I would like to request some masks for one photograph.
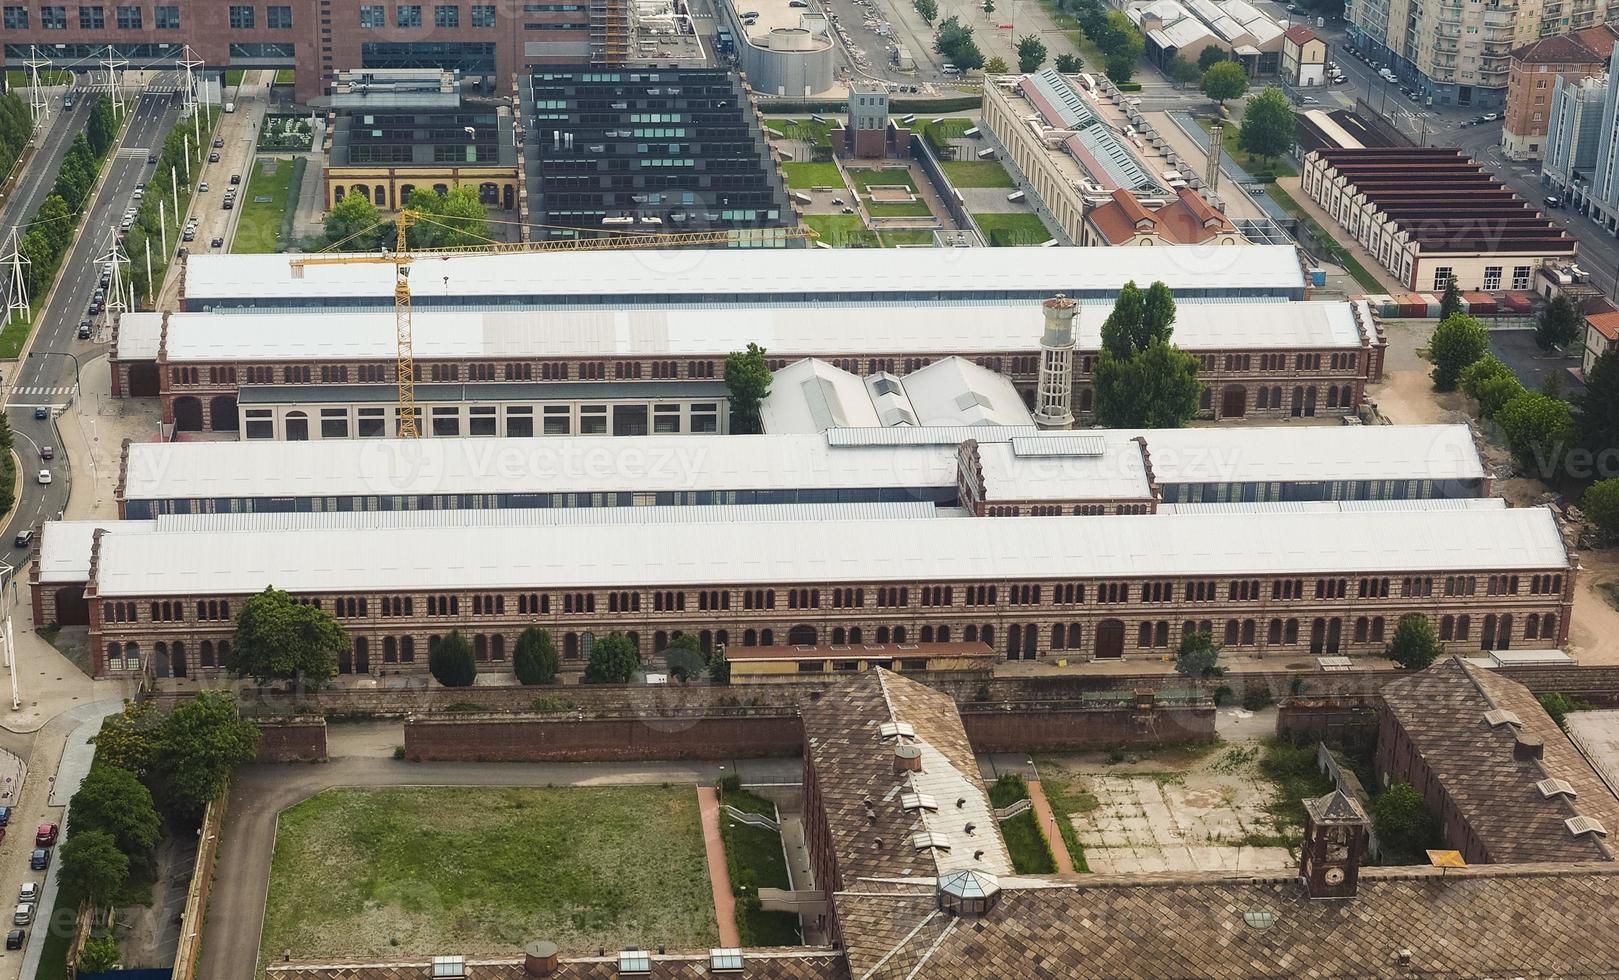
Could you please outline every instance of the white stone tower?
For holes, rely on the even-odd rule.
[[[1041,344],[1042,351],[1037,386],[1036,409],[1032,418],[1041,429],[1066,429],[1072,427],[1074,420],[1071,408],[1072,396],[1072,367],[1075,344],[1073,322],[1077,311],[1076,302],[1061,294],[1043,302],[1045,324]]]

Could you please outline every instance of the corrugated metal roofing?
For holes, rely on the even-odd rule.
[[[928,426],[905,428],[861,427],[834,427],[825,432],[826,441],[831,447],[912,446],[948,446],[953,448],[970,439],[981,442],[998,442],[1009,441],[1015,437],[1037,435],[1041,430],[1033,426]]]
[[[1055,456],[1099,456],[1106,451],[1108,440],[1101,435],[1068,435],[1053,433],[1048,435],[1015,437],[1010,439],[1013,455],[1026,457]]]
[[[1138,577],[1148,575],[1334,574],[1553,569],[1568,565],[1563,540],[1550,511],[1542,507],[1491,510],[1212,516],[987,518],[955,521],[944,535],[933,522],[914,520],[782,522],[764,531],[754,523],[521,527],[325,529],[110,535],[102,540],[98,578],[100,595],[243,594],[271,585],[302,592],[454,588],[550,588],[815,582],[982,581],[986,578]]]
[[[1502,498],[1482,497],[1478,498],[1424,498],[1354,501],[1289,501],[1162,504],[1156,509],[1159,515],[1254,514],[1422,511],[1501,510],[1507,506]]]

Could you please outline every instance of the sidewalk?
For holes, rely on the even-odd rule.
[[[1054,813],[1044,793],[1039,780],[1027,780],[1026,782],[1037,821],[1048,842],[1059,874],[1073,874],[1075,869],[1064,839],[1059,831]]]
[[[720,823],[720,803],[715,789],[710,786],[698,786],[697,792],[710,881],[716,910],[720,947],[737,948],[742,946],[739,932],[736,925],[736,908],[729,875]]]

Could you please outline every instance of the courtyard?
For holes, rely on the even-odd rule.
[[[718,939],[696,796],[690,786],[537,787],[411,787],[327,790],[285,810],[279,818],[261,946],[261,963],[290,950],[298,958],[389,958],[402,950],[453,950],[464,954],[501,953],[541,936],[575,952],[664,944],[679,948],[711,948]]]

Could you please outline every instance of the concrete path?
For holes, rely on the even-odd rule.
[[[1064,840],[1059,831],[1053,811],[1044,793],[1039,780],[1028,780],[1027,784],[1036,817],[1040,827],[1047,838],[1051,849],[1058,873],[1065,874],[1074,873],[1074,866]]]
[[[720,947],[737,948],[742,945],[736,922],[735,902],[729,877],[720,820],[720,805],[717,793],[712,786],[698,786],[697,790],[709,878],[715,906]]]
[[[345,758],[322,765],[259,765],[240,768],[235,776],[215,873],[216,877],[206,919],[198,977],[222,980],[253,977],[258,955],[278,817],[284,809],[328,788],[348,786],[557,786],[674,784],[709,785],[721,772],[736,772],[745,783],[795,783],[803,773],[800,759],[742,760],[721,765],[710,763],[411,763],[389,759]]]

